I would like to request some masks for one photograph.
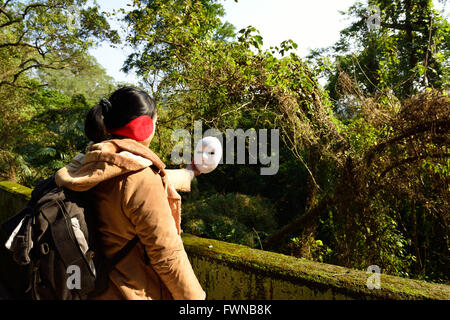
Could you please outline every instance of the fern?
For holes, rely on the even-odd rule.
[[[55,157],[57,152],[56,149],[50,147],[46,147],[41,149],[35,154],[40,157]]]

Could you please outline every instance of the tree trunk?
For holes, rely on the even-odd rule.
[[[413,29],[413,25],[411,20],[412,18],[412,9],[411,0],[405,0],[405,19],[406,41],[406,48],[408,56],[408,60],[407,71],[408,77],[403,86],[403,96],[406,97],[411,95],[414,91],[413,84],[413,73],[412,69],[416,66],[417,61],[414,48]]]
[[[312,164],[311,169],[311,175],[308,175],[307,182],[307,191],[306,208],[305,212],[309,211],[317,205],[317,200],[318,188],[317,183],[315,180],[317,175],[318,169],[318,164],[320,156],[316,147],[311,147],[313,148],[309,151],[308,164]],[[318,218],[312,219],[303,227],[300,234],[300,240],[297,249],[297,256],[308,259],[312,259],[312,247],[314,240],[314,238],[318,228]]]
[[[422,268],[422,262],[421,258],[420,249],[417,232],[417,223],[416,204],[414,199],[412,202],[412,206],[411,210],[412,214],[411,218],[412,220],[412,238],[415,250],[416,258],[415,269],[420,272]]]
[[[267,239],[263,245],[264,249],[269,249],[273,248],[286,236],[292,234],[302,228],[307,228],[311,225],[316,224],[321,213],[326,210],[334,204],[334,198],[330,195],[328,195],[318,202],[318,204],[309,210],[302,216],[283,228]]]

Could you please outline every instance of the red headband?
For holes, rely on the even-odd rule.
[[[153,120],[149,116],[143,115],[145,116],[140,116],[136,118],[124,126],[120,128],[116,129],[106,129],[111,134],[123,136],[133,139],[137,141],[143,141],[149,138],[153,131]]]

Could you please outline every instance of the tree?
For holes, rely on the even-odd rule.
[[[50,0],[22,1],[0,0],[0,95],[2,99],[2,112],[0,116],[0,166],[2,172],[13,177],[16,170],[23,172],[22,176],[31,176],[31,170],[27,169],[26,157],[21,157],[17,152],[17,147],[26,142],[31,131],[39,138],[41,132],[30,129],[26,124],[32,117],[47,111],[52,105],[33,104],[33,94],[37,94],[39,88],[47,86],[38,79],[38,74],[43,74],[47,72],[80,73],[87,67],[92,69],[95,65],[90,62],[87,50],[101,40],[107,39],[116,44],[119,40],[117,32],[111,29],[104,15],[96,4],[88,6],[88,0]],[[71,102],[71,98],[65,96],[67,104]]]
[[[23,88],[30,87],[20,82],[21,78],[37,70],[51,69],[55,70],[68,68],[75,70],[83,64],[84,52],[98,40],[108,39],[114,43],[119,41],[117,32],[111,29],[105,17],[99,11],[99,7],[95,5],[91,7],[84,7],[88,0],[43,0],[34,2],[26,1],[10,1],[1,0],[0,5],[0,55],[7,57],[7,63],[2,64],[0,75],[0,88],[4,86],[13,86]],[[74,26],[75,22],[80,24],[78,28]]]
[[[338,94],[336,90],[336,82],[340,72],[344,72],[351,76],[360,86],[365,93],[374,93],[384,89],[389,89],[394,91],[397,97],[403,99],[428,87],[440,89],[449,85],[449,75],[450,25],[434,7],[432,0],[398,0],[394,1],[380,0],[369,0],[368,5],[358,2],[351,6],[345,14],[352,19],[351,24],[341,32],[341,39],[331,48],[325,51],[331,51],[335,62],[335,67],[330,67],[328,75],[329,82],[327,87],[330,91],[333,98],[338,99]],[[377,13],[379,18],[380,28],[368,28],[368,18],[376,18]],[[313,57],[324,54],[320,52],[313,52]]]
[[[134,69],[153,90],[159,85],[164,86],[167,79],[174,77],[176,73],[180,72],[186,62],[185,57],[197,44],[198,40],[207,39],[222,41],[234,36],[234,27],[228,23],[222,23],[219,18],[224,15],[223,7],[214,0],[190,0],[186,1],[174,0],[167,1],[157,0],[133,0],[134,10],[126,14],[125,21],[132,29],[126,40],[134,49],[134,53],[129,56],[124,65],[123,70],[127,72]]]
[[[107,75],[106,71],[97,61],[94,57],[87,53],[86,53],[81,61],[80,58],[78,70],[72,71],[70,68],[57,70],[51,69],[46,69],[38,72],[39,79],[49,88],[60,91],[69,96],[84,95],[90,104],[98,103],[100,99],[110,94],[116,86],[113,78]]]

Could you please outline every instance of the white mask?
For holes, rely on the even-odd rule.
[[[197,169],[203,174],[208,173],[216,169],[222,157],[223,152],[221,143],[216,137],[209,136],[200,140],[197,145],[194,151],[194,163]]]

